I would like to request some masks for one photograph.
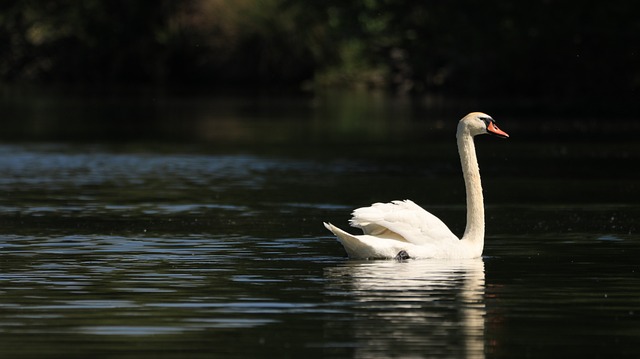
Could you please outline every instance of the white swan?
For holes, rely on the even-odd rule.
[[[484,243],[484,207],[481,183],[473,137],[482,134],[492,134],[506,139],[509,135],[498,128],[491,116],[478,112],[474,112],[467,115],[458,122],[456,137],[465,184],[467,209],[467,224],[463,237],[459,240],[442,221],[410,200],[396,201],[389,203],[376,203],[369,207],[359,208],[353,211],[350,225],[363,230],[364,235],[352,235],[329,223],[324,223],[325,227],[337,236],[338,241],[343,245],[349,257],[355,259],[422,258],[446,258],[453,259],[476,258],[482,255]]]

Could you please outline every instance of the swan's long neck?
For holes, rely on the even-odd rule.
[[[469,241],[477,245],[481,252],[484,241],[484,209],[482,189],[479,170],[473,138],[468,128],[461,123],[458,127],[456,136],[459,154],[460,156],[466,191],[467,219],[466,228],[462,240]]]

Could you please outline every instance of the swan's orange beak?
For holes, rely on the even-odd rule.
[[[494,121],[491,121],[487,126],[487,130],[489,134],[495,135],[502,138],[508,138],[509,136],[507,133],[498,128]]]

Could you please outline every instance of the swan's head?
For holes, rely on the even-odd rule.
[[[474,136],[482,134],[489,134],[497,136],[503,138],[507,138],[510,136],[507,133],[499,129],[496,124],[492,117],[484,113],[480,112],[472,112],[467,115],[461,119],[458,126],[458,130],[469,130],[470,135]]]

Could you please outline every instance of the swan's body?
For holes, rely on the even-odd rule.
[[[363,230],[364,235],[352,235],[329,223],[325,223],[325,227],[335,234],[350,258],[359,259],[394,258],[404,251],[403,256],[407,255],[413,258],[448,258],[453,259],[476,258],[482,255],[484,243],[484,208],[482,190],[473,137],[480,134],[490,133],[505,138],[509,135],[497,128],[492,118],[484,113],[475,112],[467,115],[458,124],[456,136],[465,184],[467,208],[467,224],[463,237],[459,240],[442,221],[410,200],[379,203],[354,210],[350,225]]]

